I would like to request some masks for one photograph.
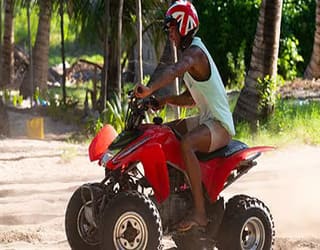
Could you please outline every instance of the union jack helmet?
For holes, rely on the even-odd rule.
[[[184,37],[191,33],[193,35],[197,32],[199,24],[199,21],[197,13],[195,7],[189,2],[185,0],[177,0],[170,6],[166,13],[165,20],[165,28],[168,28],[170,25],[177,24],[178,28],[178,30],[181,36]]]

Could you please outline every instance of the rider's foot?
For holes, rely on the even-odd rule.
[[[181,232],[185,232],[190,230],[195,227],[205,229],[208,223],[208,219],[204,216],[198,216],[194,215],[190,217],[189,217],[178,224],[177,231]]]

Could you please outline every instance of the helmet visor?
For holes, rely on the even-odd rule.
[[[166,16],[164,20],[163,29],[166,32],[168,32],[170,27],[178,25],[177,24],[177,22],[175,18],[174,18],[170,15],[171,16]]]

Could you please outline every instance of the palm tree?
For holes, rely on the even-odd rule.
[[[42,95],[44,96],[46,95],[47,85],[48,72],[49,52],[50,24],[51,16],[53,4],[53,0],[39,0],[39,4],[40,10],[38,27],[35,44],[33,50],[32,56],[33,66],[33,71],[34,81],[35,87],[39,87]],[[24,97],[29,96],[33,94],[30,88],[30,77],[31,71],[29,66],[29,68],[26,75],[20,87],[20,92]]]
[[[4,1],[0,0],[0,47],[2,44],[2,12],[3,2]]]
[[[105,29],[104,30],[105,33],[104,38],[104,44],[103,48],[104,54],[104,63],[103,67],[101,84],[100,99],[101,107],[98,107],[100,111],[104,110],[105,106],[106,108],[107,87],[108,74],[109,62],[108,58],[109,52],[109,36],[110,16],[110,0],[106,0],[105,3],[105,20],[104,25]]]
[[[123,4],[122,26],[124,35],[120,41],[118,41],[118,33],[119,7],[120,1],[110,1],[110,14],[109,16],[110,24],[108,28],[109,37],[114,38],[109,40],[110,53],[108,55],[108,66],[107,79],[103,82],[107,82],[107,99],[112,98],[115,90],[118,91],[119,87],[119,60],[123,55],[127,56],[131,54],[130,50],[137,41],[136,38],[136,26],[133,21],[133,18],[136,14],[136,7],[135,0],[126,0]],[[81,1],[69,1],[69,3],[72,14],[72,20],[76,22],[81,27],[79,36],[101,41],[104,45],[105,37],[105,23],[106,17],[104,17],[106,7],[105,5],[107,1],[99,0],[94,1],[86,0]],[[142,2],[142,8],[144,11],[142,18],[143,27],[151,28],[156,21],[160,15],[162,16],[161,10],[164,9],[164,2],[155,0],[146,0]],[[121,51],[121,55],[120,57],[116,54]],[[120,70],[121,73],[124,63],[123,63]],[[119,49],[118,45],[121,45],[121,50]],[[92,32],[93,29],[97,32]],[[102,92],[100,96],[103,96]]]
[[[0,66],[1,68],[1,64],[2,52],[1,54],[2,48],[2,16],[3,4],[2,0],[0,0]],[[0,79],[2,79],[1,74],[1,69],[0,72]],[[1,83],[0,81],[0,85],[1,87]]]
[[[142,49],[142,17],[141,0],[136,0],[136,5],[137,27],[137,31],[138,51],[137,55],[138,67],[137,81],[138,83],[142,83],[143,77],[143,68]]]
[[[59,12],[60,16],[60,23],[61,41],[61,56],[63,69],[62,84],[62,89],[63,103],[66,104],[66,70],[65,55],[64,36],[64,0],[60,0]]]
[[[9,120],[7,111],[5,106],[2,101],[2,99],[0,99],[0,121],[1,119],[0,126],[0,136],[8,136],[9,134]]]
[[[240,94],[233,115],[236,123],[243,120],[247,121],[252,125],[252,129],[256,127],[256,122],[261,118],[265,118],[271,109],[268,107],[263,107],[262,111],[259,108],[259,104],[261,100],[261,97],[257,89],[258,79],[264,79],[266,76],[275,77],[277,72],[277,62],[279,46],[280,28],[282,9],[282,0],[263,0],[261,4],[259,16],[254,43],[253,46],[249,71],[245,80],[245,85]]]
[[[29,69],[30,71],[29,75],[30,93],[34,93],[34,86],[33,69],[32,51],[32,47],[31,30],[30,13],[30,7],[31,3],[29,0],[27,3],[26,9],[27,7],[27,17],[28,35],[28,41],[29,59]],[[30,96],[30,107],[34,106],[33,105],[33,102],[34,100],[32,96]]]
[[[320,1],[318,1],[320,0],[316,1],[316,29],[314,35],[314,39],[313,50],[311,58],[309,63],[304,73],[304,78],[309,79],[315,78],[319,78],[320,76]]]
[[[5,13],[4,28],[4,32],[2,52],[2,64],[1,71],[2,69],[1,77],[1,81],[0,85],[5,86],[9,86],[13,84],[14,76],[14,42],[13,29],[14,11],[14,7],[15,1],[13,0],[6,0],[5,3]]]
[[[116,88],[114,89],[120,98],[121,96],[121,85],[122,87],[121,80],[121,62],[122,48],[121,43],[122,39],[122,20],[123,10],[124,0],[119,0],[118,13],[118,17],[117,22],[118,20],[117,31],[117,43],[115,47],[117,51],[116,56],[116,82]]]

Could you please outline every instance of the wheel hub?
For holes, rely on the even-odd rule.
[[[138,213],[132,212],[126,212],[120,216],[115,225],[114,229],[114,233],[113,237],[116,249],[129,249],[127,250],[136,249],[145,249],[147,244],[148,234],[147,227],[142,217]]]
[[[251,250],[262,249],[264,245],[265,239],[265,231],[264,226],[260,219],[256,217],[251,217],[245,222],[243,227],[241,231],[240,239],[241,243],[241,248],[244,250]]]

